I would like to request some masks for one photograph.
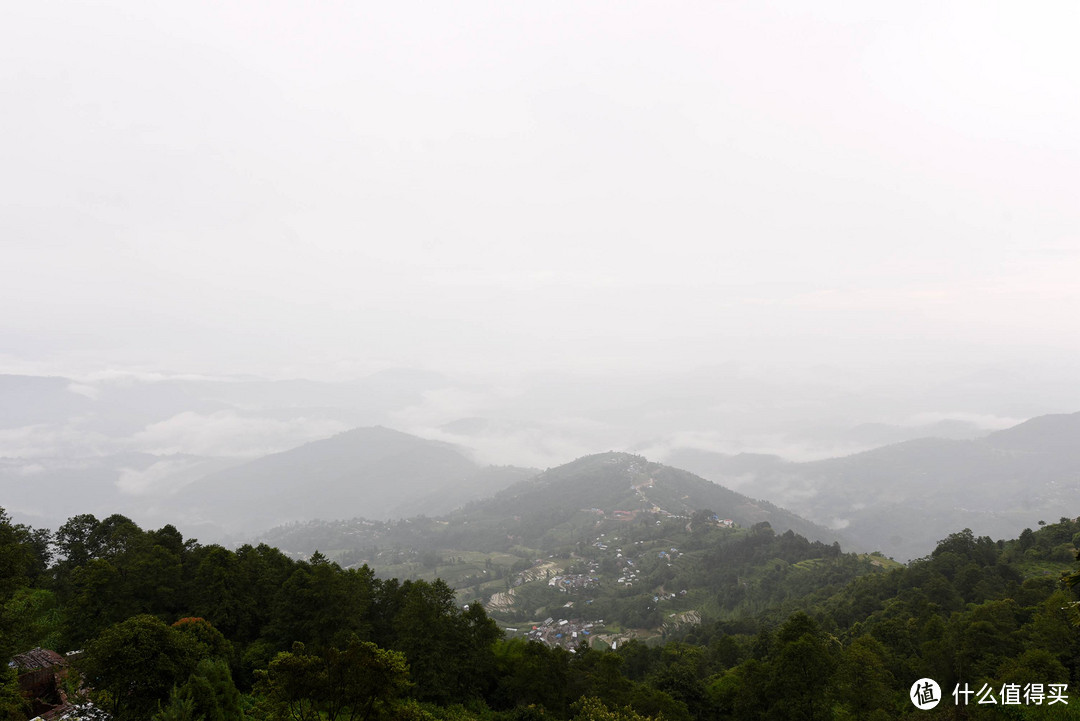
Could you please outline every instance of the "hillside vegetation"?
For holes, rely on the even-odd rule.
[[[711,719],[952,718],[1001,718],[1001,707],[969,704],[957,709],[953,689],[988,690],[1001,700],[1013,689],[1043,689],[1043,704],[1013,704],[1006,710],[1016,718],[1070,718],[1078,704],[1049,703],[1075,694],[1080,655],[1076,632],[1075,551],[1080,522],[1068,519],[998,542],[965,530],[948,535],[929,556],[902,567],[876,556],[855,556],[789,532],[777,535],[764,522],[748,528],[725,528],[705,508],[684,521],[682,547],[626,553],[628,545],[666,544],[675,526],[640,524],[638,537],[607,536],[565,557],[544,560],[551,578],[595,562],[600,571],[635,557],[635,584],[624,599],[617,587],[587,603],[598,588],[586,584],[554,594],[574,602],[550,621],[582,629],[573,645],[527,630],[538,642],[504,634],[481,603],[460,604],[452,587],[442,581],[379,579],[368,566],[346,569],[319,554],[297,561],[266,545],[228,549],[186,540],[171,526],[147,532],[123,517],[73,517],[55,534],[15,525],[0,513],[0,654],[7,658],[40,644],[62,652],[84,649],[76,665],[88,683],[90,697],[116,719],[253,718],[537,719]],[[631,622],[649,628],[651,609],[635,606],[636,588],[658,582],[676,597],[657,602],[664,622],[659,633],[634,636]],[[912,683],[923,676],[937,679],[947,698],[932,712],[915,711],[907,695]],[[16,669],[5,667],[0,702],[8,719],[25,718],[14,687]],[[577,615],[579,604],[607,603],[614,619],[589,621]],[[621,547],[622,559],[603,553]]]

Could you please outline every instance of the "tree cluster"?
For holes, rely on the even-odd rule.
[[[0,651],[5,659],[40,644],[62,652],[81,650],[77,665],[96,705],[118,719],[188,720],[265,719],[366,721],[385,718],[448,721],[550,719],[641,721],[645,719],[882,719],[907,717],[913,710],[906,693],[914,680],[927,675],[948,691],[956,684],[1063,683],[1075,688],[1080,672],[1076,603],[1072,588],[1080,579],[1049,570],[1080,535],[1080,524],[1067,518],[1003,543],[962,531],[945,538],[930,556],[889,572],[864,574],[856,558],[793,534],[775,535],[766,523],[742,534],[702,534],[687,542],[704,552],[668,581],[688,584],[715,609],[710,621],[656,644],[631,641],[612,651],[580,646],[573,651],[505,638],[478,602],[461,607],[447,583],[377,578],[369,567],[343,568],[319,554],[297,561],[266,545],[227,548],[185,540],[173,526],[145,531],[123,516],[72,518],[54,534],[16,525],[0,510]],[[27,711],[16,690],[14,670],[3,664],[0,679],[0,719],[22,719]],[[945,705],[920,717],[944,717],[956,709]],[[1015,708],[1017,719],[1041,713],[1046,709]],[[994,717],[974,706],[964,711],[969,718]],[[655,563],[643,573],[668,573],[666,564]]]

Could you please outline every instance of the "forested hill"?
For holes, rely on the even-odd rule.
[[[1068,518],[1002,542],[961,530],[943,539],[928,558],[840,583],[810,584],[805,592],[735,616],[673,626],[663,639],[620,641],[616,650],[582,641],[571,648],[504,637],[479,603],[461,607],[446,583],[376,578],[367,567],[347,570],[319,555],[298,562],[267,546],[227,549],[186,540],[171,526],[145,531],[122,516],[72,518],[55,535],[14,524],[0,511],[0,659],[40,646],[58,651],[83,650],[73,662],[91,699],[117,721],[195,719],[398,719],[406,721],[511,721],[572,718],[576,721],[839,719],[966,718],[1068,719],[1076,716],[1080,659],[1076,593],[1075,554],[1080,522]],[[702,546],[700,573],[716,581],[709,591],[720,601],[750,577],[727,578],[713,570],[733,560],[764,572],[756,578],[767,588],[770,574],[814,554],[825,555],[826,564],[804,566],[802,579],[844,568],[844,555],[790,533],[776,535],[764,524],[745,531],[708,526],[691,532]],[[0,665],[0,718],[19,720],[35,713],[18,699],[18,660]],[[915,679],[936,678],[944,694],[936,710],[916,713],[907,695]],[[982,696],[952,696],[964,688]]]
[[[683,470],[649,461],[642,457],[624,453],[610,452],[587,456],[537,475],[533,478],[510,487],[489,500],[477,502],[464,510],[459,517],[472,521],[487,517],[513,515],[529,518],[532,526],[524,531],[525,539],[534,539],[544,532],[539,529],[545,524],[550,528],[569,521],[581,509],[595,508],[607,511],[622,510],[645,513],[656,512],[688,516],[695,511],[708,509],[745,527],[766,521],[778,532],[792,530],[809,538],[831,543],[839,539],[836,533],[808,521],[767,501],[753,499]]]
[[[681,517],[685,522],[694,511],[707,509],[743,528],[767,521],[778,534],[790,529],[811,539],[831,543],[842,539],[838,534],[765,501],[752,499],[687,472],[624,453],[609,452],[584,457],[519,482],[487,499],[473,502],[447,515],[433,518],[415,517],[390,524],[363,519],[341,522],[315,522],[291,524],[263,534],[262,539],[290,552],[309,554],[317,549],[350,562],[357,559],[371,560],[370,549],[402,548],[423,551],[450,549],[489,552],[512,552],[516,548],[534,549],[529,553],[550,553],[585,540],[601,518],[641,522]]]

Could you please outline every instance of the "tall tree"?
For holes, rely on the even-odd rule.
[[[294,643],[292,651],[279,653],[266,670],[257,674],[256,691],[265,696],[272,717],[294,721],[315,721],[320,718],[329,721],[367,721],[393,717],[393,704],[408,688],[408,667],[402,653],[378,648],[375,644],[353,637],[343,651],[331,646],[321,654],[311,654],[301,642]]]
[[[168,696],[171,688],[186,681],[197,665],[197,650],[195,644],[190,638],[153,616],[139,615],[109,627],[90,643],[79,663],[88,683],[98,694],[99,701],[108,708],[119,721],[148,718]]]

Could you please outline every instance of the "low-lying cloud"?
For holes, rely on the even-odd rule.
[[[99,432],[87,429],[77,422],[72,422],[58,425],[48,424],[38,424],[5,429],[0,429],[0,458],[20,458],[25,459],[63,457],[83,457],[98,456],[108,452],[113,448],[114,440]]]
[[[869,446],[797,439],[781,434],[732,435],[711,431],[681,431],[644,444],[635,451],[651,459],[663,461],[677,450],[689,449],[731,455],[745,453],[775,455],[789,461],[802,462],[843,456],[867,450]]]
[[[609,449],[601,445],[592,444],[562,429],[528,425],[517,427],[502,426],[467,434],[449,432],[440,428],[416,427],[405,429],[409,433],[425,438],[446,442],[466,448],[478,463],[496,465],[512,465],[536,468],[544,468],[558,466],[582,456]]]
[[[127,468],[121,469],[116,485],[121,492],[132,495],[140,495],[160,491],[161,487],[180,474],[202,465],[196,461],[188,460],[164,460],[155,463],[144,469]]]
[[[313,441],[329,437],[348,429],[347,425],[338,421],[320,418],[299,417],[285,420],[244,415],[232,410],[225,410],[209,414],[183,412],[163,421],[151,424],[131,437],[129,442],[131,449],[159,455],[188,454],[203,456],[234,458],[252,458],[289,449]]]

